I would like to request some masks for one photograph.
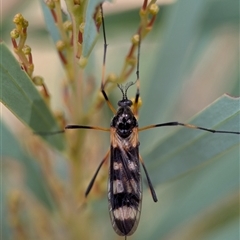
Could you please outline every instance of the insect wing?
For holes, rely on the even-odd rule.
[[[141,210],[142,194],[142,186],[140,170],[139,155],[139,151],[138,146],[135,147],[131,146],[126,150],[122,144],[128,140],[124,139],[121,139],[121,137],[117,136],[118,140],[117,139],[118,144],[115,146],[111,145],[110,166],[110,173],[108,189],[108,198],[110,215],[113,227],[116,233],[122,236],[126,236],[130,235],[134,233],[138,225]]]

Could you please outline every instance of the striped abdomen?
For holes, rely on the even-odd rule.
[[[127,149],[123,148],[125,139],[123,141],[123,145],[114,147],[115,146],[111,146],[110,167],[110,173],[108,189],[108,193],[109,209],[113,227],[117,234],[124,236],[132,235],[137,228],[140,216],[142,197],[142,190],[140,170],[138,146],[134,147],[131,146]]]

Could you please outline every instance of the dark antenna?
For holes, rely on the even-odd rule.
[[[136,83],[134,82],[127,82],[125,86],[123,85],[117,84],[118,87],[121,91],[123,96],[123,100],[127,100],[128,99],[127,96],[127,92],[129,88],[130,87]]]

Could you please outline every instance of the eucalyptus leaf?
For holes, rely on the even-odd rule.
[[[30,128],[35,132],[53,132],[61,130],[59,127],[57,122],[52,113],[39,93],[29,77],[27,75],[21,68],[19,64],[4,43],[1,43],[0,47],[2,56],[2,61],[0,66],[2,75],[0,80],[1,92],[0,100],[18,119]],[[61,151],[64,147],[64,137],[61,133],[57,135],[41,136],[42,138],[52,146]]]

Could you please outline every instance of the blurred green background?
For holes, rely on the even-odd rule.
[[[188,123],[191,118],[193,123],[203,127],[225,129],[239,131],[240,126],[239,111],[239,99],[223,97],[201,113],[196,114],[225,93],[235,97],[239,96],[239,1],[231,0],[200,1],[196,0],[180,0],[161,5],[157,20],[152,31],[142,43],[140,63],[141,94],[143,105],[140,111],[139,126],[176,120]],[[239,239],[239,137],[235,135],[216,135],[187,129],[166,128],[140,132],[140,150],[156,191],[159,201],[154,203],[146,186],[145,176],[143,176],[144,193],[142,214],[138,230],[128,239],[177,240],[234,240]],[[32,156],[23,140],[26,136],[26,130],[22,125],[6,108],[2,106],[1,141],[2,160],[1,183],[1,203],[2,239],[23,239],[20,232],[27,232],[28,239],[124,239],[117,236],[112,229],[107,208],[107,192],[101,191],[90,198],[84,213],[76,211],[76,217],[70,216],[77,208],[68,191],[70,174],[67,157],[54,150],[48,150],[53,157],[50,162],[42,164]],[[28,43],[32,48],[35,67],[34,73],[43,76],[52,96],[51,103],[54,110],[64,110],[59,79],[63,78],[64,72],[46,28],[39,1],[14,1],[9,7],[4,4],[2,12],[1,39],[10,46],[9,33],[13,28],[12,17],[20,11],[30,23],[28,30]],[[125,3],[125,11],[107,12],[108,7],[115,4],[118,10],[120,2],[110,4],[106,3],[106,26],[108,47],[107,58],[107,72],[119,73],[130,45],[130,38],[135,32],[139,23],[138,7],[130,9]],[[90,166],[86,166],[87,181],[82,184],[86,186],[108,147],[109,142],[107,134],[95,132],[91,136],[91,145],[98,146],[96,155],[100,159],[86,159]],[[103,48],[103,42],[101,34],[91,55],[85,74],[94,78],[98,86],[100,85]],[[64,199],[59,200],[64,211],[56,204],[49,188],[49,183],[43,173],[45,165],[50,165],[65,190]],[[99,125],[108,127],[112,115],[105,105]],[[121,96],[117,88],[109,95],[114,107]],[[106,188],[107,167],[100,178]],[[128,96],[134,96],[135,88],[131,88]],[[134,81],[136,77],[133,73],[130,80]]]

